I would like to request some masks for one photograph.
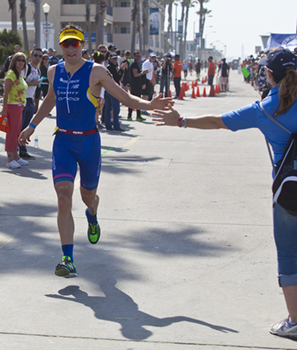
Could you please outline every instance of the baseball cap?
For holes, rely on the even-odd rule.
[[[259,62],[260,65],[264,65],[265,66],[274,74],[279,77],[285,77],[285,68],[288,66],[294,66],[296,70],[296,57],[290,50],[280,47],[270,52],[267,56],[262,58]]]
[[[61,43],[66,40],[69,39],[76,39],[80,41],[84,41],[84,34],[81,32],[73,28],[69,28],[71,29],[66,29],[60,33],[59,39],[59,43]]]
[[[108,50],[110,50],[114,49],[115,50],[116,49],[115,45],[112,44],[108,46]]]
[[[156,53],[152,52],[151,54],[150,52],[150,57],[156,57]]]
[[[118,57],[116,53],[111,53],[109,57],[112,58],[117,58]]]

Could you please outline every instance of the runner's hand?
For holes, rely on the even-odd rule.
[[[178,121],[180,116],[179,113],[170,106],[164,110],[154,109],[152,115],[158,117],[151,120],[158,122],[155,124],[158,126],[168,125],[169,126],[178,126]]]
[[[19,136],[18,141],[21,146],[26,146],[31,141],[30,137],[34,132],[34,128],[29,126],[28,126],[21,132]]]
[[[154,97],[150,104],[151,106],[152,107],[148,109],[160,109],[162,110],[166,108],[167,107],[174,105],[174,102],[171,97],[163,98],[162,97],[162,93],[155,97]]]

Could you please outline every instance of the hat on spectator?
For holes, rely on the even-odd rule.
[[[116,49],[115,45],[112,44],[108,46],[108,50],[110,51],[111,50],[116,50]]]
[[[111,53],[109,57],[112,59],[113,58],[117,58],[118,57],[116,53]]]
[[[270,52],[267,56],[268,57],[261,58],[259,64],[262,65],[266,66],[272,73],[279,77],[284,77],[285,75],[285,68],[288,66],[294,66],[296,70],[296,57],[290,50],[280,47]]]
[[[156,57],[156,53],[152,52],[151,54],[150,52],[150,57]]]

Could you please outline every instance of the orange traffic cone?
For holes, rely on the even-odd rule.
[[[169,97],[172,97],[172,94],[170,88],[169,91]]]
[[[194,86],[194,81],[192,81],[192,90],[193,88],[195,85]]]
[[[190,89],[189,84],[190,83],[186,82],[186,87],[187,89],[185,90],[189,90]]]
[[[218,85],[216,85],[215,90],[216,95],[218,92]]]
[[[182,100],[183,100],[184,94],[184,88],[185,90],[184,84],[183,84],[180,90],[179,98],[177,99]]]
[[[214,88],[212,84],[211,86],[209,94],[209,97],[214,97],[215,96],[214,92]]]
[[[219,83],[218,88],[218,92],[220,93],[221,92],[220,85]]]
[[[201,96],[206,97],[207,97],[206,94],[206,88],[204,86],[203,95]]]
[[[200,97],[199,85],[198,87],[197,85],[196,97]]]
[[[195,98],[194,99],[196,98],[195,93],[194,87],[193,85],[191,98]]]
[[[183,92],[183,97],[186,97],[185,90],[186,92],[186,85],[184,85]]]

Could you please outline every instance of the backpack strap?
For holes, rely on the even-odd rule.
[[[268,114],[265,110],[263,106],[262,101],[260,103],[260,107],[266,116],[272,121],[279,126],[284,130],[290,134],[293,134],[281,124],[274,118]]]
[[[260,103],[260,107],[261,109],[268,118],[283,129],[284,130],[290,134],[292,134],[291,132],[282,125],[275,119],[266,112],[263,106],[262,101]],[[274,173],[275,174],[276,174],[276,170],[274,165],[273,158],[272,154],[271,149],[268,142],[266,136],[265,139],[266,143],[270,158]]]

